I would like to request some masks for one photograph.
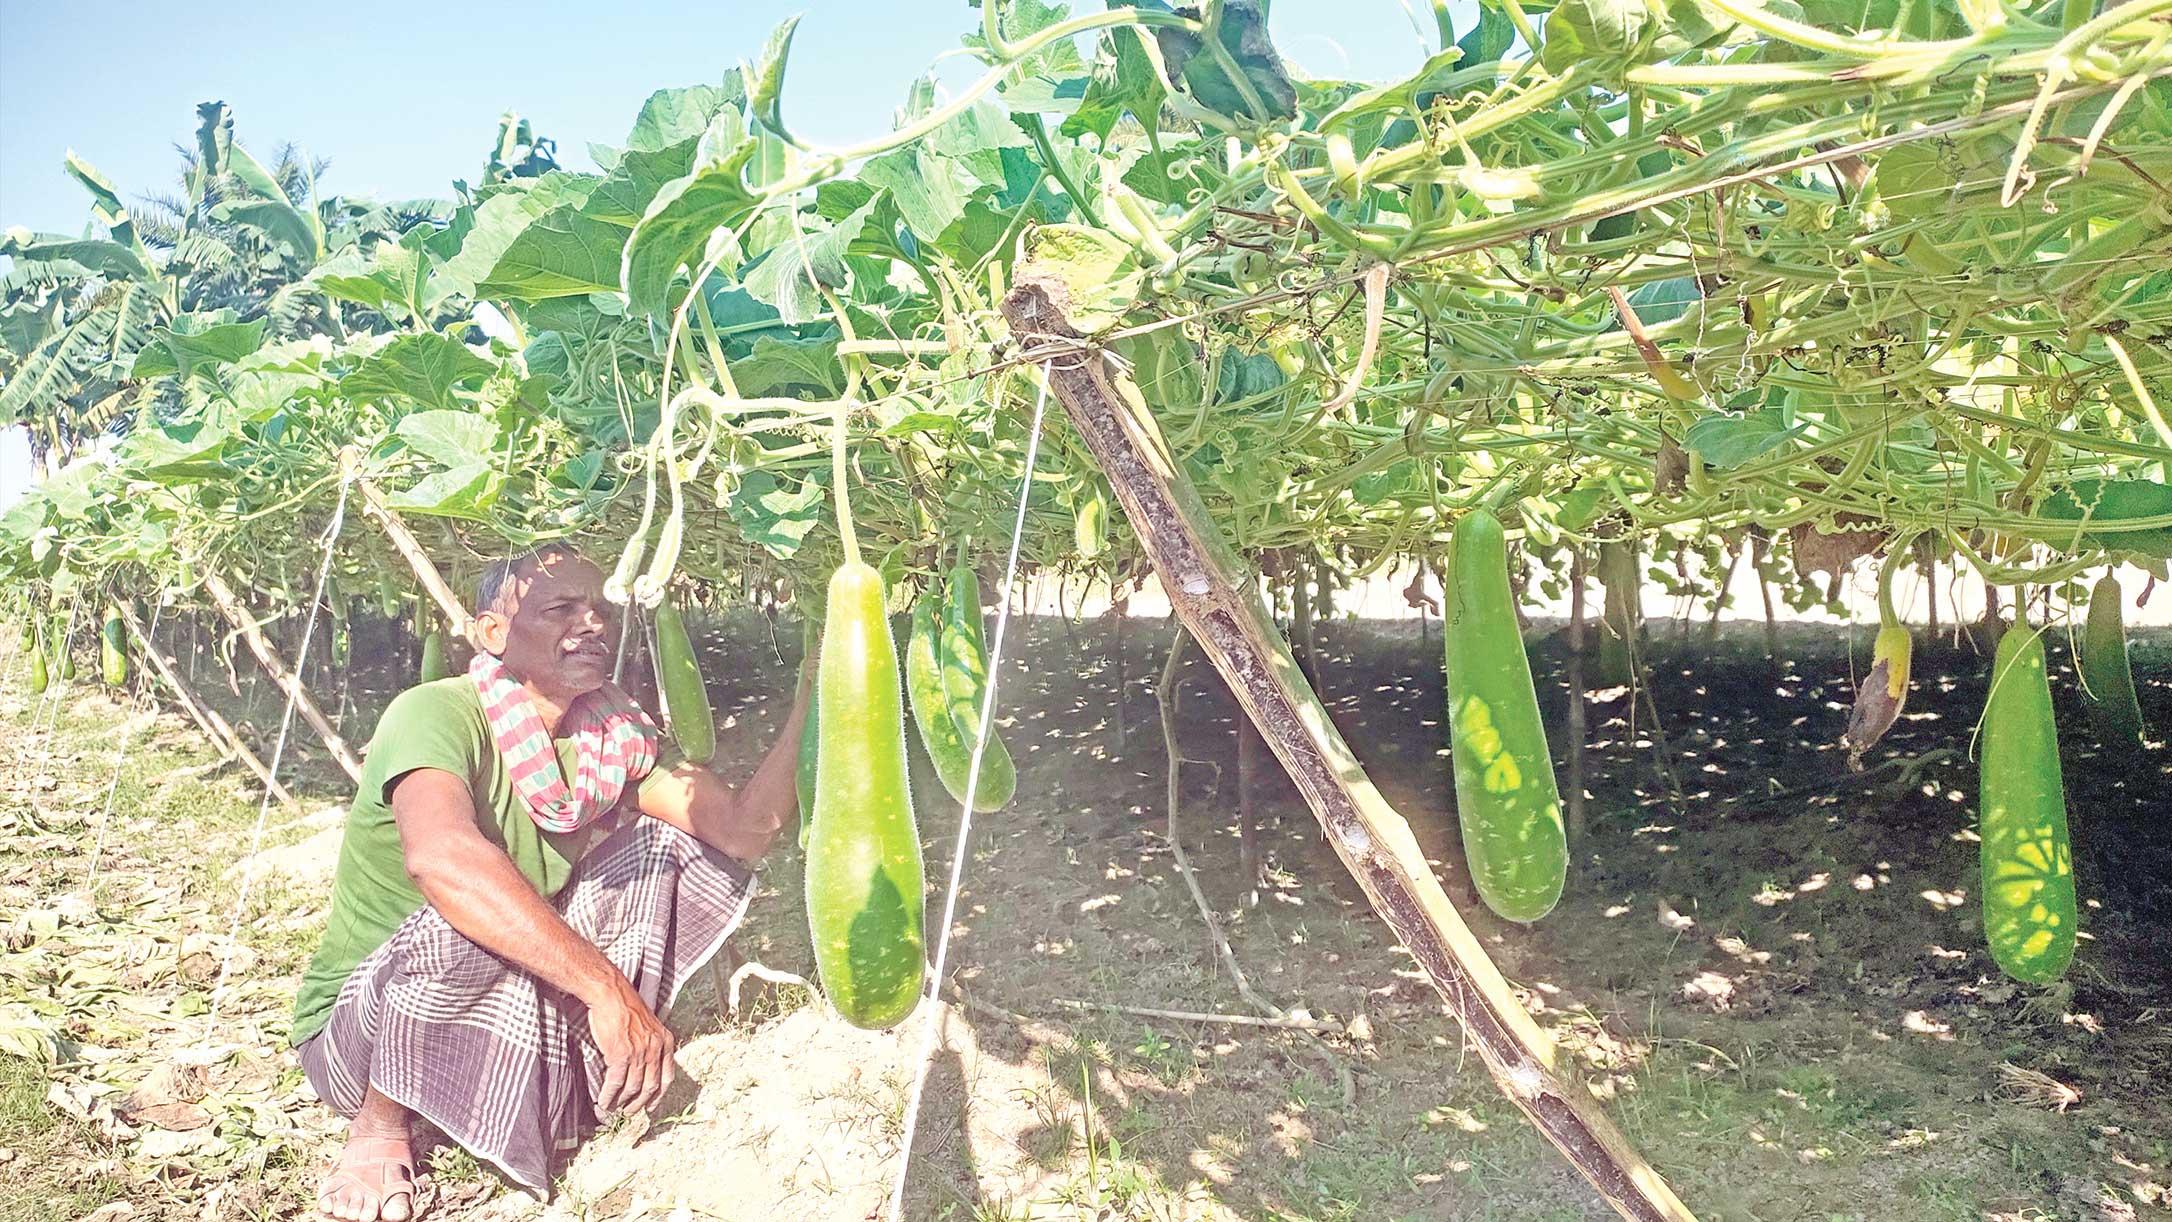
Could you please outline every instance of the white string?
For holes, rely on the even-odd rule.
[[[111,782],[104,803],[85,880],[86,893],[95,885],[104,842],[110,825],[118,785],[126,765],[136,728],[134,716],[144,702],[133,697],[130,701],[130,718],[123,723],[123,732]],[[147,650],[156,647],[151,643],[164,609],[164,601],[156,604],[145,635],[144,645]]]
[[[213,986],[207,1011],[206,1034],[216,1029],[220,1002],[230,974],[233,952],[253,882],[276,777],[288,739],[300,692],[299,673],[291,686],[274,747],[266,766],[266,784],[254,826],[249,853],[243,862],[244,874],[231,916],[218,977]],[[352,477],[341,479],[337,501],[324,541],[324,553],[297,657],[307,658],[343,521]]]
[[[968,845],[977,788],[989,733],[1012,601],[1009,594],[1016,572],[1048,392],[1049,364],[1043,364],[1024,461],[1024,476],[1005,569],[1002,599],[989,654],[986,685],[976,724],[976,733],[954,846],[942,918],[926,996],[935,1003],[928,1010],[913,1079],[906,1103],[900,1160],[887,1214],[893,1222],[901,1221],[914,1138],[929,1067],[934,1054],[941,1012],[940,991],[946,968],[947,953]]]

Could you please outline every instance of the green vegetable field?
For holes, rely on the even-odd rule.
[[[80,229],[0,235],[0,423],[27,442],[34,476],[0,525],[0,1183],[0,1219],[304,1217],[341,1132],[286,1048],[287,1024],[378,714],[409,685],[463,673],[477,581],[494,562],[558,541],[600,564],[617,618],[617,676],[684,758],[745,781],[811,672],[796,803],[742,931],[672,1010],[680,1078],[651,1113],[606,1125],[540,1202],[453,1145],[429,1157],[429,1218],[2122,1220],[2172,1216],[2172,516],[2172,0],[1412,0],[1423,65],[1399,80],[1310,77],[1275,45],[1266,0],[981,1],[898,18],[956,24],[967,73],[902,80],[856,144],[823,145],[795,127],[795,17],[729,71],[657,87],[585,169],[513,114],[439,198],[339,196],[222,101],[199,106],[175,184],[117,183],[74,152],[55,167],[84,192]]]

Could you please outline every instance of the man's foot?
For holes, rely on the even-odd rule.
[[[336,1166],[319,1188],[317,1206],[326,1217],[345,1222],[405,1222],[414,1217],[416,1196],[410,1139],[404,1129],[395,1133],[365,1133],[359,1125],[351,1134]]]

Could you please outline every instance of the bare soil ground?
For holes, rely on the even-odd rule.
[[[1982,949],[1975,904],[1974,766],[1966,756],[1987,667],[1972,651],[1921,642],[1908,713],[1854,780],[1835,745],[1853,689],[1847,642],[1831,631],[1787,635],[1781,663],[1762,658],[1756,631],[1677,660],[1670,629],[1651,648],[1665,748],[1623,700],[1592,710],[1588,830],[1562,907],[1530,929],[1493,919],[1468,899],[1447,776],[1436,634],[1376,623],[1332,632],[1323,693],[1377,782],[1408,818],[1494,958],[1638,1145],[1705,1219],[2106,1220],[2172,1215],[2172,751],[2104,753],[2060,686],[2066,774],[2087,940],[2065,984],[2041,990],[2005,982]],[[1031,620],[1002,675],[1003,733],[1020,767],[1019,799],[976,825],[951,953],[962,1005],[882,1034],[852,1030],[803,989],[751,982],[736,1014],[699,985],[678,1006],[683,1082],[653,1117],[614,1126],[583,1149],[546,1206],[509,1191],[454,1150],[436,1156],[436,1217],[857,1219],[876,1215],[897,1164],[909,1067],[930,1017],[942,1033],[913,1155],[907,1215],[916,1219],[1595,1219],[1609,1216],[1498,1094],[1420,974],[1365,905],[1287,785],[1265,768],[1269,884],[1249,907],[1237,860],[1232,703],[1202,664],[1185,671],[1184,842],[1250,976],[1276,1002],[1343,1025],[1330,1037],[1137,1017],[1064,1003],[1245,1012],[1212,952],[1164,839],[1164,760],[1152,694],[1167,628],[1133,621],[1120,685],[1104,625]],[[282,1050],[286,1005],[318,931],[341,791],[312,760],[301,809],[272,808],[263,845],[253,844],[257,799],[186,728],[78,687],[66,702],[29,699],[12,655],[0,672],[0,1181],[0,1219],[295,1217],[338,1131]],[[733,760],[763,748],[793,661],[758,619],[735,617],[711,632],[709,673]],[[774,970],[812,976],[795,850],[778,852],[737,952]],[[956,815],[925,774],[920,814],[937,905]],[[2172,726],[2172,650],[2137,648],[2145,711],[2160,735]],[[1533,645],[1552,726],[1564,705],[1557,642]],[[261,696],[232,710],[275,732],[279,706]],[[363,730],[384,694],[357,687],[349,730]]]

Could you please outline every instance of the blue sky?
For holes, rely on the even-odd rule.
[[[231,105],[240,141],[264,158],[288,140],[333,163],[324,190],[386,199],[449,194],[452,179],[476,177],[501,113],[516,110],[557,142],[562,162],[585,169],[587,143],[620,141],[644,98],[657,88],[709,81],[756,52],[779,19],[802,12],[785,91],[786,116],[801,136],[822,143],[848,143],[885,130],[908,84],[979,23],[979,11],[960,0],[740,0],[611,4],[472,0],[402,8],[231,0],[204,6],[113,0],[90,11],[80,4],[0,0],[0,225],[72,233],[85,223],[85,196],[60,168],[70,148],[106,174],[128,198],[173,187],[179,164],[173,145],[192,140],[197,103],[220,99]],[[1295,66],[1314,76],[1385,78],[1411,72],[1426,54],[1410,14],[1429,7],[1421,0],[1279,0],[1271,18],[1277,45]],[[0,505],[15,499],[26,469],[20,436],[0,437]],[[970,80],[975,66],[957,56],[943,62],[946,81]]]

